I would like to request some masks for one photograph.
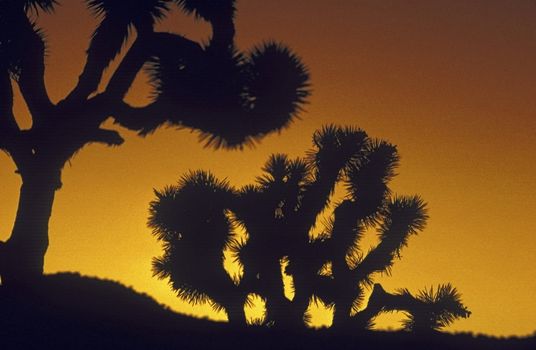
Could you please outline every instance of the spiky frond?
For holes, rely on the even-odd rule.
[[[56,0],[23,0],[24,6],[23,4],[25,12],[32,11],[38,13],[40,9],[41,10],[47,13],[50,13],[54,11],[55,7],[58,3]]]
[[[428,218],[426,204],[420,196],[397,196],[389,203],[386,209],[386,214],[383,221],[380,226],[379,233],[381,241],[392,240],[398,248],[396,250],[396,254],[399,254],[399,249],[407,245],[407,238],[411,235],[416,234],[424,229]]]
[[[295,224],[298,229],[302,231],[308,231],[315,227],[318,217],[322,212],[330,203],[336,185],[344,171],[344,169],[353,158],[359,154],[366,139],[366,134],[358,129],[347,127],[340,127],[333,125],[327,125],[314,133],[313,138],[314,147],[307,153],[306,162],[308,170],[307,179],[304,183],[301,195],[301,202],[299,216]]]
[[[211,135],[207,144],[216,146],[235,147],[245,143],[252,144],[269,133],[286,128],[298,116],[310,93],[309,88],[309,75],[307,69],[298,57],[287,48],[280,44],[272,43],[267,43],[257,48],[247,55],[236,55],[244,59],[238,62],[239,67],[235,76],[229,76],[224,85],[229,95],[225,100],[233,103],[218,109],[210,123],[216,122],[216,116],[220,115],[221,124],[215,124],[218,128],[209,126],[200,130]],[[220,83],[217,88],[220,92],[224,89]],[[230,83],[236,82],[231,87],[226,86]],[[223,72],[217,71],[220,76]]]
[[[149,72],[154,87],[155,99],[166,109],[167,122],[196,129],[207,146],[222,147],[235,147],[253,142],[271,132],[285,127],[297,116],[308,94],[308,75],[306,69],[297,57],[281,45],[268,44],[247,55],[232,49],[226,50],[214,50],[207,48],[203,56],[190,58],[181,52],[179,56],[171,52],[157,59],[150,67]]]
[[[351,315],[355,314],[360,310],[362,309],[364,303],[365,297],[364,291],[362,286],[358,286],[357,291],[355,295],[355,299],[353,300],[352,305],[350,311]]]
[[[337,263],[339,259],[346,260],[350,267],[354,267],[358,262],[362,260],[362,253],[359,248],[359,243],[365,231],[365,227],[361,221],[362,217],[358,206],[352,201],[348,200],[344,200],[335,206],[332,222],[331,234],[332,258],[338,258]]]
[[[86,0],[87,6],[96,16],[103,17],[112,17],[119,21],[124,23],[135,24],[148,19],[152,21],[159,20],[165,17],[166,13],[169,11],[168,0],[130,0],[127,5],[123,0]]]
[[[331,147],[343,148],[348,147],[355,149],[357,145],[362,145],[367,137],[366,133],[362,129],[351,126],[340,126],[333,124],[323,125],[322,128],[314,132],[312,139],[315,149],[319,150]]]
[[[247,240],[242,238],[232,237],[227,241],[226,249],[230,251],[233,262],[241,264],[241,262],[240,255],[247,243]]]
[[[372,325],[375,317],[383,312],[402,311],[409,317],[403,321],[404,329],[408,331],[424,331],[439,330],[449,325],[457,319],[470,317],[471,312],[462,303],[460,293],[450,284],[439,285],[435,291],[432,287],[421,291],[414,297],[408,289],[399,289],[396,293],[392,294],[385,291],[380,284],[375,284],[367,306],[365,309],[357,313],[353,318],[354,323],[367,325]]]
[[[219,17],[232,18],[236,10],[235,4],[236,0],[220,0],[216,1],[210,0],[174,0],[186,13],[195,15],[197,17],[202,18],[208,21],[212,21]]]
[[[308,191],[314,197],[319,200],[321,196],[325,203],[322,208],[329,203],[329,198],[332,194],[335,188],[335,184],[339,181],[345,167],[349,165],[354,158],[359,156],[367,139],[366,133],[358,129],[347,127],[341,127],[333,125],[327,125],[316,131],[313,135],[313,142],[314,148],[308,152],[308,160],[315,168],[312,182]]]
[[[181,178],[176,186],[170,186],[161,191],[155,191],[157,199],[151,203],[150,211],[149,226],[153,228],[155,235],[163,242],[164,256],[153,259],[153,273],[159,278],[164,279],[168,278],[171,285],[180,297],[192,303],[208,301],[215,310],[219,310],[230,300],[236,286],[223,268],[223,249],[227,246],[232,235],[232,224],[226,212],[229,202],[233,200],[234,192],[227,182],[218,180],[208,172],[199,171],[189,173]]]
[[[93,33],[87,53],[87,60],[77,86],[66,99],[78,101],[86,98],[97,89],[104,71],[121,51],[132,31],[135,27],[139,38],[152,33],[155,22],[165,17],[168,10],[168,0],[132,0],[127,3],[121,0],[85,0],[87,6],[101,21]]]
[[[407,312],[408,318],[403,321],[404,329],[411,331],[426,330],[439,330],[453,323],[456,319],[469,317],[471,313],[463,304],[461,298],[461,294],[450,283],[439,285],[435,291],[433,287],[419,291],[414,298],[407,289],[399,291],[398,294],[408,299],[412,298],[416,299],[412,306]]]
[[[43,123],[43,116],[51,113],[52,106],[45,84],[45,65],[46,45],[42,30],[20,9],[3,8],[4,3],[0,3],[0,63],[1,69],[7,69],[12,79],[16,80],[32,116],[33,127],[40,127]]]
[[[118,0],[86,0],[87,6],[96,16],[101,18],[101,22],[93,33],[90,45],[87,52],[88,56],[88,65],[96,65],[101,70],[105,69],[120,51],[129,36],[131,26],[136,27],[138,31],[152,28],[155,22],[163,18],[168,10],[167,0],[139,0],[129,1],[127,6],[124,1]]]
[[[310,180],[310,164],[305,160],[301,158],[297,158],[290,161],[289,168],[289,173],[288,177],[287,182],[291,183],[302,184],[308,183]]]
[[[238,192],[238,200],[234,202],[234,206],[232,209],[236,216],[237,224],[247,231],[248,231],[248,225],[252,222],[251,220],[259,214],[254,211],[264,211],[265,209],[261,200],[262,196],[262,190],[259,186],[253,185],[248,185],[241,188]]]
[[[13,29],[8,30],[11,25],[9,17],[4,15],[0,11],[0,69],[6,70],[13,76],[18,76],[20,72],[20,56],[21,44],[14,39],[13,34]]]
[[[287,205],[288,210],[295,210],[303,187],[308,182],[308,164],[302,159],[289,160],[287,155],[283,154],[272,154],[261,170],[265,173],[257,178],[257,182],[263,192],[276,191],[281,198],[285,203],[292,203],[292,205]]]
[[[352,242],[347,250],[347,251],[345,259],[348,266],[351,270],[355,269],[362,262],[365,255],[364,251],[363,253],[359,244],[359,237],[355,237],[354,241]]]
[[[102,72],[119,53],[128,39],[130,32],[130,24],[128,23],[118,21],[112,17],[105,16],[93,33],[91,38],[90,45],[87,51],[88,59],[88,64],[98,66]]]
[[[18,80],[24,68],[24,65],[28,66],[28,61],[34,65],[38,64],[44,70],[43,60],[45,51],[45,44],[44,35],[42,29],[38,27],[36,23],[29,20],[27,16],[19,9],[9,7],[4,4],[0,4],[0,66],[8,69],[13,79]],[[40,77],[36,76],[37,80]],[[38,83],[32,82],[36,85]]]
[[[55,7],[58,3],[57,0],[2,0],[0,3],[0,16],[7,13],[11,11],[16,11],[21,10],[27,13],[32,12],[38,15],[41,10],[47,13],[50,13],[54,11]]]
[[[201,140],[207,145],[218,147],[223,147],[227,145],[227,139],[239,138],[241,133],[239,123],[243,122],[242,98],[245,75],[244,58],[240,52],[230,50],[222,52],[205,52],[200,56],[191,57],[182,52],[169,51],[159,57],[149,66],[148,70],[154,90],[155,100],[166,104],[166,119],[162,121],[193,128],[199,130]]]
[[[306,98],[310,95],[309,84],[309,73],[307,67],[302,63],[300,58],[287,47],[279,43],[268,42],[257,47],[249,54],[248,65],[248,76],[246,89],[247,97],[246,109],[251,113],[251,128],[258,134],[264,134],[274,130],[279,130],[288,126],[296,117],[301,110],[303,105],[307,102]]]
[[[399,156],[396,147],[384,141],[374,140],[368,142],[364,153],[355,161],[350,164],[347,170],[345,181],[345,186],[349,197],[358,203],[362,219],[369,223],[374,223],[381,208],[390,192],[388,185],[389,181],[395,176],[395,170],[399,162]]]
[[[264,174],[258,177],[257,178],[257,182],[260,186],[264,188],[268,188],[274,184],[277,183],[283,184],[287,179],[289,174],[289,168],[290,164],[287,155],[283,154],[271,154],[268,160],[265,164],[262,169]]]
[[[226,181],[218,180],[213,174],[203,171],[189,172],[181,178],[176,186],[169,186],[160,191],[155,191],[156,198],[150,205],[149,227],[153,228],[153,233],[161,240],[175,239],[177,235],[198,234],[210,234],[211,232],[197,232],[203,226],[214,222],[216,217],[230,224],[224,213],[234,195],[234,191]]]
[[[412,235],[417,233],[424,228],[428,216],[427,215],[426,205],[422,199],[416,195],[412,197],[395,197],[387,206],[385,215],[379,229],[380,243],[372,249],[354,271],[360,280],[365,278],[375,272],[383,272],[390,273],[390,269],[394,262],[395,258],[400,257],[400,250],[407,245],[408,238]]]

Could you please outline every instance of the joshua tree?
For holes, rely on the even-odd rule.
[[[247,53],[238,52],[234,44],[235,0],[85,0],[88,7],[100,21],[89,43],[86,62],[77,84],[65,98],[56,103],[49,98],[44,80],[46,45],[42,32],[33,19],[43,11],[53,12],[58,0],[0,0],[0,149],[11,155],[22,181],[18,211],[10,238],[0,244],[0,273],[3,284],[29,284],[43,273],[44,258],[48,245],[48,225],[55,193],[61,186],[61,174],[64,164],[85,145],[95,142],[116,146],[124,142],[118,131],[101,128],[102,122],[111,117],[118,124],[144,136],[166,123],[197,130],[206,144],[218,147],[237,147],[254,141],[273,131],[289,126],[308,94],[308,73],[297,57],[281,44],[266,43]],[[155,22],[164,18],[174,3],[186,13],[208,21],[212,27],[212,36],[208,44],[203,45],[179,35],[154,31]],[[155,91],[153,101],[144,107],[132,107],[123,100],[137,74],[145,65]],[[32,117],[31,129],[20,130],[13,112],[13,84],[18,84]],[[102,91],[98,90],[104,72],[123,49],[124,44],[135,30],[136,37]]]
[[[208,300],[209,295],[212,299],[212,307],[217,310],[225,308],[231,323],[245,323],[244,307],[245,296],[226,272],[223,265],[223,252],[229,243],[229,233],[232,229],[232,224],[226,210],[228,203],[232,202],[235,192],[226,181],[219,181],[210,174],[198,171],[185,175],[177,185],[168,187],[161,192],[155,191],[157,199],[151,203],[149,224],[157,238],[163,242],[165,251],[162,257],[154,259],[153,264],[154,274],[160,278],[169,278],[173,289],[177,291],[179,296],[193,304]]]
[[[329,126],[313,134],[314,147],[305,159],[290,160],[284,155],[271,155],[256,183],[236,191],[207,172],[192,173],[183,178],[178,185],[157,193],[157,200],[152,203],[150,224],[159,238],[164,241],[164,257],[155,260],[155,273],[160,277],[169,277],[172,287],[192,301],[199,295],[212,298],[215,303],[232,310],[235,317],[249,293],[255,293],[265,298],[267,311],[265,322],[279,326],[302,327],[309,302],[319,297],[334,308],[333,327],[349,327],[368,328],[379,313],[398,310],[410,315],[405,327],[412,330],[440,328],[457,318],[469,316],[456,290],[448,285],[440,286],[438,293],[423,292],[414,298],[406,289],[389,295],[379,285],[375,286],[367,308],[360,310],[367,286],[372,286],[374,273],[389,273],[391,266],[410,236],[423,229],[427,218],[424,202],[418,196],[394,196],[387,186],[399,161],[395,147],[383,141],[372,140],[362,130]],[[231,249],[244,270],[240,280],[233,284],[223,268],[223,249]],[[345,186],[346,195],[333,206],[333,215],[319,235],[311,235],[322,213],[329,208],[335,188],[338,184]],[[366,229],[377,229],[380,242],[365,255],[358,245]],[[292,277],[293,298],[286,298],[281,266],[286,265],[284,272]],[[232,228],[240,226],[247,232],[247,240],[238,239]],[[231,293],[235,295],[231,305],[225,301]],[[181,249],[191,249],[181,255]],[[211,270],[201,277],[205,269]]]

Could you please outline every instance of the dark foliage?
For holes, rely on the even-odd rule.
[[[468,317],[470,313],[462,303],[459,293],[449,284],[439,286],[437,292],[424,290],[414,297],[407,289],[390,295],[377,284],[365,309],[362,304],[367,288],[372,287],[374,275],[378,273],[389,274],[392,266],[411,236],[423,230],[427,219],[425,202],[418,196],[399,196],[392,194],[388,186],[395,173],[399,158],[396,148],[384,141],[371,139],[360,129],[329,125],[313,135],[313,146],[306,158],[292,160],[282,154],[271,155],[255,184],[236,190],[225,181],[219,181],[212,174],[201,171],[191,173],[182,178],[177,185],[156,192],[157,199],[152,203],[149,223],[158,239],[164,243],[164,256],[154,259],[154,272],[157,277],[169,279],[171,286],[183,298],[193,303],[203,298],[226,309],[232,322],[241,321],[235,310],[242,310],[250,292],[259,295],[266,301],[266,315],[261,323],[282,327],[301,328],[308,317],[306,310],[311,301],[322,300],[334,309],[334,328],[371,328],[375,317],[382,312],[403,311],[408,317],[403,326],[410,331],[438,330],[452,323],[455,319]],[[243,272],[235,284],[223,268],[223,251],[228,249]],[[366,254],[359,244],[366,230],[377,230],[379,243]],[[333,192],[339,184],[347,191],[340,202],[332,203]],[[330,219],[322,226],[319,220],[329,207],[333,209]],[[285,287],[281,273],[291,276],[293,285]],[[287,297],[284,288],[292,288],[293,297]],[[245,231],[246,237],[237,236],[237,228]],[[314,235],[315,228],[322,233]]]
[[[117,124],[145,135],[166,124],[196,130],[207,146],[232,148],[254,143],[271,132],[280,131],[297,118],[309,93],[309,77],[307,69],[295,53],[281,44],[267,43],[243,53],[235,45],[235,0],[206,1],[194,0],[85,0],[87,7],[99,21],[92,35],[87,51],[87,58],[77,84],[67,96],[56,104],[50,99],[44,77],[45,69],[46,39],[32,19],[44,12],[52,13],[61,0],[0,0],[0,150],[11,156],[22,179],[21,196],[12,235],[0,251],[0,275],[4,284],[32,284],[43,272],[44,257],[48,247],[48,225],[55,193],[61,186],[62,167],[80,150],[90,143],[101,143],[111,146],[121,145],[124,141],[118,131],[101,128],[110,116]],[[154,31],[156,22],[165,18],[173,6],[178,6],[187,15],[193,15],[209,22],[212,27],[212,35],[206,45],[177,34]],[[153,101],[145,107],[132,107],[124,99],[137,75],[146,66],[153,88]],[[31,114],[32,127],[22,131],[17,124],[13,108],[13,90],[17,84]],[[104,72],[122,52],[124,56],[108,82],[102,80]],[[132,45],[126,48],[125,43],[133,36]]]

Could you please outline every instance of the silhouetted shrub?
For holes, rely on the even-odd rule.
[[[160,278],[168,278],[173,289],[183,298],[194,304],[200,300],[210,301],[215,309],[226,308],[230,321],[244,323],[243,307],[249,293],[259,294],[266,302],[265,324],[301,328],[309,303],[319,298],[334,309],[333,327],[369,328],[380,312],[402,311],[409,315],[403,326],[408,330],[435,330],[446,326],[458,318],[466,318],[471,314],[462,303],[459,293],[449,284],[439,286],[436,292],[425,290],[414,296],[406,289],[390,295],[372,281],[375,273],[390,273],[391,267],[410,237],[423,229],[427,220],[426,205],[419,196],[395,196],[388,187],[399,161],[396,147],[384,141],[371,139],[361,129],[327,126],[313,135],[313,147],[305,158],[292,160],[281,154],[271,156],[256,183],[237,190],[208,172],[196,171],[183,176],[178,184],[156,192],[157,199],[151,203],[149,224],[157,238],[163,242],[164,255],[154,260],[154,274]],[[231,251],[242,272],[238,280],[233,280],[225,270],[223,264],[225,250]],[[365,231],[377,230],[379,243],[365,253],[360,245]],[[362,306],[366,288],[375,285],[366,309]],[[333,204],[334,188],[340,185],[346,193]],[[291,286],[284,286],[282,273],[292,277]],[[321,215],[330,209],[333,213],[321,224]],[[285,288],[292,288],[292,297],[285,296]],[[238,235],[239,230],[245,231],[246,237]],[[320,233],[312,234],[320,226]]]

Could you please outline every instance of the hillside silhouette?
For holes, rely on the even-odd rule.
[[[230,349],[441,349],[512,349],[527,350],[535,348],[536,338],[497,338],[464,334],[455,335],[440,333],[421,335],[405,332],[365,331],[334,332],[328,329],[292,331],[275,330],[264,327],[252,327],[245,329],[237,329],[228,324],[193,318],[176,313],[161,305],[147,295],[141,294],[117,282],[84,276],[74,273],[60,273],[44,276],[38,289],[22,293],[0,287],[0,340],[2,349]]]

